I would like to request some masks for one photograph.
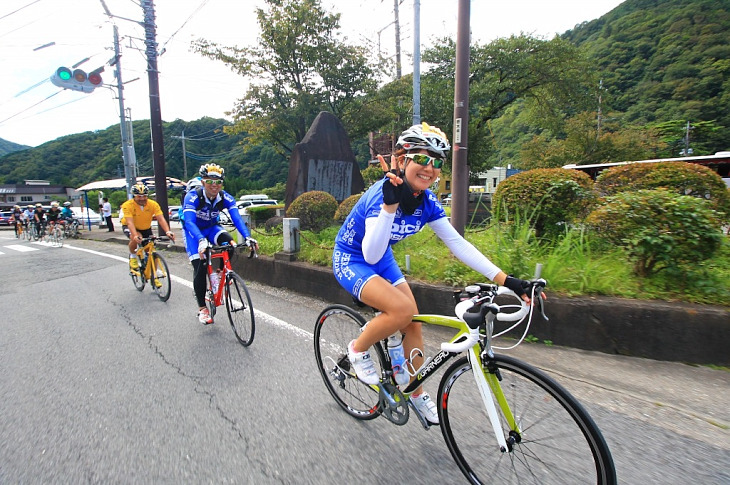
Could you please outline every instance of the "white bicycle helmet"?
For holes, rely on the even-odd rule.
[[[425,149],[437,155],[442,158],[446,157],[447,153],[450,149],[450,145],[447,137],[443,131],[436,127],[424,122],[420,124],[412,126],[403,132],[397,140],[396,146],[408,150]]]

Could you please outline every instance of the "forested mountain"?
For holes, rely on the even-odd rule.
[[[244,135],[226,135],[222,128],[229,123],[223,119],[203,118],[192,122],[179,120],[163,123],[163,133],[165,144],[166,175],[183,179],[185,171],[182,144],[182,136],[184,131],[188,178],[192,178],[201,164],[210,161],[224,165],[231,179],[239,179],[239,188],[252,188],[269,187],[287,179],[289,162],[265,145],[253,146],[246,152],[242,143],[245,139]],[[26,179],[43,179],[59,184],[76,187],[92,181],[124,177],[124,172],[119,125],[113,125],[104,130],[70,135],[45,143],[35,148],[12,153],[0,158],[0,183],[22,183]],[[150,142],[150,120],[133,121],[135,151],[139,175],[153,175],[153,163]]]
[[[730,0],[627,0],[614,10],[598,19],[580,25],[562,36],[582,48],[600,72],[603,83],[603,109],[623,113],[625,123],[635,124],[655,124],[675,121],[684,128],[684,123],[698,124],[698,130],[713,122],[709,132],[696,137],[695,152],[724,150],[730,148],[730,45],[727,38],[730,27]]]
[[[596,79],[581,91],[584,99],[550,119],[542,118],[539,96],[533,96],[531,103],[512,92],[501,93],[510,101],[509,107],[491,117],[485,116],[481,130],[487,134],[480,139],[470,133],[470,153],[474,156],[485,145],[481,162],[491,166],[512,163],[521,168],[530,168],[529,163],[536,160],[557,166],[576,163],[630,160],[679,155],[689,122],[691,145],[696,156],[730,149],[730,46],[726,34],[730,29],[730,0],[627,0],[601,18],[586,22],[563,34],[559,40],[576,48]],[[268,144],[247,144],[247,133],[224,134],[225,120],[204,118],[194,121],[177,120],[163,124],[167,175],[184,179],[182,136],[184,130],[188,178],[192,177],[201,163],[210,160],[225,166],[236,189],[266,188],[287,181],[288,159]],[[0,139],[0,183],[21,183],[26,179],[42,179],[74,187],[96,180],[124,177],[119,125],[102,130],[66,136],[31,149],[3,155],[4,141]],[[134,121],[135,148],[140,175],[153,174],[148,120]],[[439,75],[425,72],[421,103],[425,112],[442,113],[448,120],[454,94],[429,90],[428,76]],[[351,139],[358,162],[363,169],[369,158],[367,139]],[[346,125],[360,122],[359,133],[378,128],[356,111],[342,121]],[[410,93],[410,87],[393,82],[365,100],[375,102],[381,92],[388,101],[387,91],[401,89]],[[472,103],[479,99],[479,85],[472,85]],[[440,76],[453,82],[451,67]],[[487,60],[473,57],[474,70]],[[404,105],[401,119],[410,118]],[[473,105],[474,113],[484,107]],[[547,98],[555,93],[540,93]]]
[[[29,146],[17,144],[0,138],[0,156],[10,153],[30,148]]]

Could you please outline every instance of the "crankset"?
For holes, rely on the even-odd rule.
[[[379,396],[383,416],[390,421],[397,425],[403,425],[409,420],[409,409],[406,399],[400,390],[396,386],[389,382],[382,382],[380,386]]]

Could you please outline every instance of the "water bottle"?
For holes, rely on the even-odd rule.
[[[404,349],[402,343],[402,335],[399,331],[388,338],[388,350],[390,357],[395,381],[400,386],[408,384],[410,377],[406,368],[406,361],[404,353]]]
[[[215,271],[211,273],[211,289],[213,293],[217,293],[218,287],[220,280],[220,273],[217,271]]]

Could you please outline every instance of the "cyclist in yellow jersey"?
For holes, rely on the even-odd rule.
[[[124,233],[130,238],[129,249],[130,269],[135,271],[139,269],[139,263],[136,257],[135,253],[143,238],[150,237],[153,235],[151,225],[154,218],[170,239],[174,241],[174,235],[170,230],[169,226],[159,205],[156,201],[148,199],[148,188],[143,184],[137,184],[132,187],[133,199],[128,200],[121,205],[121,209]]]

